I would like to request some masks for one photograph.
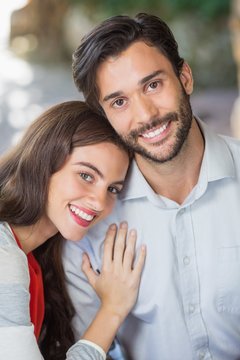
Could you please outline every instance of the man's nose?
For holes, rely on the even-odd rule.
[[[156,118],[158,115],[158,109],[154,102],[145,95],[139,95],[135,97],[135,98],[132,105],[132,113],[133,119],[135,124],[142,125],[149,122],[152,118]]]

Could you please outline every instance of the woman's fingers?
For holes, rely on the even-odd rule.
[[[137,236],[136,230],[133,229],[129,231],[129,235],[127,240],[124,254],[123,259],[123,266],[126,271],[132,270],[134,258],[135,256],[135,248]]]
[[[103,264],[103,267],[107,267],[111,266],[113,258],[114,246],[115,238],[117,230],[117,228],[116,224],[111,224],[108,229],[106,235],[104,242]]]
[[[101,274],[97,275],[92,270],[88,259],[84,259],[83,264],[83,270],[88,278],[90,283],[94,288],[102,303],[102,307],[121,318],[122,320],[129,312],[136,301],[138,292],[141,275],[144,264],[146,252],[145,246],[141,246],[135,261],[135,248],[137,236],[136,230],[131,230],[127,237],[128,227],[126,221],[120,224],[118,231],[116,225],[111,225],[108,230],[105,239],[103,259],[103,265],[101,270]]]
[[[123,263],[124,269],[125,271],[129,272],[131,271],[135,276],[140,278],[141,272],[142,272],[145,261],[146,253],[146,247],[145,245],[141,245],[136,261],[134,262],[136,252],[135,245],[136,247],[137,234],[136,230],[132,229],[129,233],[129,237],[128,238],[124,255]]]
[[[121,269],[123,264],[123,259],[125,250],[126,242],[126,238],[127,234],[128,226],[126,222],[121,222],[119,228],[118,233],[117,233],[115,241],[113,258],[114,260],[114,265]]]
[[[136,276],[139,277],[139,281],[140,280],[140,276],[142,272],[144,266],[146,255],[146,247],[145,245],[141,245],[140,250],[139,248],[139,253],[135,264],[134,267],[133,271]]]
[[[137,233],[135,229],[130,230],[127,239],[128,227],[127,222],[120,223],[118,231],[117,230],[117,226],[114,224],[110,225],[108,230],[106,236],[104,244],[103,265],[103,269],[107,269],[113,271],[114,268],[117,273],[123,272],[129,272],[133,271],[133,265],[136,253],[135,248],[137,237]],[[144,263],[146,255],[146,247],[142,246],[139,252],[134,268],[136,276],[140,275],[143,268]]]

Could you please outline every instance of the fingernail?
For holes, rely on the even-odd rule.
[[[146,250],[146,245],[141,245],[141,251],[145,252]]]
[[[136,236],[137,234],[137,233],[136,229],[131,229],[129,233],[131,237],[132,236]]]
[[[120,227],[123,229],[126,229],[128,225],[126,221],[124,221],[120,223]]]
[[[116,223],[115,225],[114,223],[110,225],[109,228],[109,229],[114,230],[116,229]]]

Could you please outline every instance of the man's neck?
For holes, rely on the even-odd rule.
[[[195,119],[194,119],[187,139],[178,155],[170,161],[161,164],[155,163],[144,158],[139,155],[136,155],[136,160],[138,167],[149,184],[156,193],[172,200],[181,205],[198,181],[204,150],[204,141],[203,136]]]

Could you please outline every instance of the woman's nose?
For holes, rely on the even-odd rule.
[[[99,212],[101,212],[105,209],[106,205],[106,191],[102,190],[97,190],[99,191],[95,191],[90,194],[87,202],[89,207],[93,210]]]

